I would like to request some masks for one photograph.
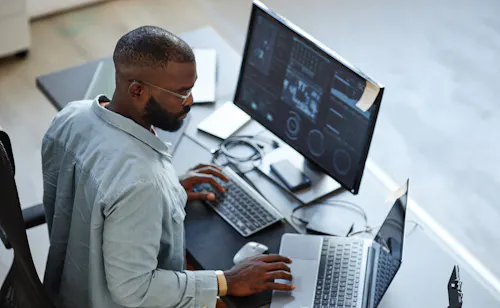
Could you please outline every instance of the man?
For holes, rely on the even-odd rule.
[[[190,94],[197,78],[194,53],[185,42],[162,28],[147,26],[129,32],[118,41],[113,55],[116,71],[116,89],[111,101],[102,95],[93,101],[79,101],[71,103],[57,115],[43,139],[42,156],[44,183],[44,202],[51,241],[44,283],[57,304],[62,307],[215,307],[218,295],[244,296],[270,289],[291,290],[292,285],[275,283],[274,279],[291,280],[288,258],[276,255],[262,256],[248,260],[227,271],[185,271],[185,249],[183,225],[186,201],[196,199],[214,199],[214,194],[192,192],[193,185],[207,181],[223,192],[213,177],[228,180],[217,167],[201,164],[179,180],[174,171],[167,145],[157,138],[153,126],[170,131],[179,129],[194,100]]]

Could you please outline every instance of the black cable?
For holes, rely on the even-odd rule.
[[[368,225],[368,217],[365,211],[358,205],[354,203],[348,201],[342,200],[328,200],[324,201],[320,201],[310,205],[304,204],[298,206],[292,210],[291,217],[292,220],[296,220],[305,225],[309,223],[309,222],[295,215],[297,211],[303,208],[314,205],[324,205],[341,206],[353,208],[363,217],[364,222],[364,226],[362,230],[356,231],[352,231],[346,236],[349,237],[365,233],[373,234],[374,230],[378,229],[383,225],[371,226]],[[421,226],[418,222],[411,220],[407,220],[406,223],[413,223],[414,225],[412,229],[408,233],[408,235],[412,233],[416,228]]]
[[[354,203],[344,200],[327,200],[323,201],[320,201],[310,205],[303,204],[293,209],[291,215],[292,220],[296,220],[302,223],[303,224],[308,224],[309,222],[301,218],[296,216],[295,213],[299,210],[308,206],[317,205],[327,205],[344,207],[346,208],[353,209],[357,212],[362,216],[364,221],[365,229],[368,227],[368,218],[366,212],[358,205]]]
[[[296,220],[305,225],[309,222],[299,217],[295,216],[295,212],[299,210],[308,206],[309,205],[303,204],[302,204],[293,209],[291,214],[291,218],[292,220]]]

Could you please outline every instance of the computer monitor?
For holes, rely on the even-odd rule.
[[[254,1],[251,14],[243,58],[234,103],[261,124],[301,154],[310,162],[354,194],[358,193],[361,180],[384,90],[383,86],[357,69],[341,57],[290,22],[270,10],[258,1]]]

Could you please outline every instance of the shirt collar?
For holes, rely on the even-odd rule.
[[[121,130],[149,146],[159,153],[166,156],[171,160],[172,156],[169,150],[170,143],[162,141],[154,134],[130,119],[107,109],[99,104],[101,102],[110,101],[103,95],[99,95],[93,101],[92,108],[97,115],[103,120],[109,124]]]

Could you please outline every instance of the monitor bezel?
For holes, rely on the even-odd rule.
[[[318,50],[326,56],[331,58],[358,75],[362,78],[379,88],[379,92],[373,104],[369,126],[367,139],[361,154],[361,159],[356,173],[353,187],[351,187],[326,169],[313,157],[302,151],[292,144],[286,142],[281,134],[274,131],[265,123],[255,120],[260,124],[267,129],[300,154],[311,163],[338,182],[343,188],[355,195],[359,193],[359,190],[375,128],[382,99],[384,90],[384,86],[351,64],[345,59],[323,44],[304,31],[299,27],[280,15],[274,12],[258,0],[254,0],[252,6],[247,32],[238,80],[233,101],[234,104],[252,117],[252,112],[242,104],[237,101],[240,93],[242,81],[247,60],[246,57],[250,44],[252,29],[252,25],[259,11],[272,18],[299,37],[315,46]]]

